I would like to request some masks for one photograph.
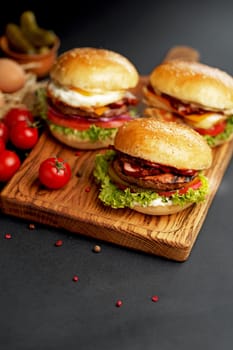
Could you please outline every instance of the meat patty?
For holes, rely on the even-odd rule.
[[[169,191],[176,190],[183,187],[184,185],[193,180],[196,175],[189,176],[185,175],[175,174],[171,172],[165,173],[167,172],[157,172],[157,174],[152,172],[152,175],[149,175],[148,171],[146,172],[140,172],[145,176],[136,176],[125,174],[121,161],[117,157],[113,162],[112,166],[115,172],[117,173],[118,177],[127,182],[138,186],[143,188],[156,190],[157,191]]]
[[[109,108],[100,115],[96,113],[94,108],[90,107],[84,108],[86,109],[77,108],[64,104],[61,102],[56,101],[56,109],[62,113],[65,117],[67,115],[72,117],[72,115],[74,116],[76,115],[82,117],[97,119],[101,117],[102,118],[109,118],[122,115],[123,114],[127,113],[128,109],[127,105],[123,104],[121,106],[113,108]],[[52,103],[50,99],[50,103],[53,104],[53,101]]]

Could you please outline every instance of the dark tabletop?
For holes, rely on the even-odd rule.
[[[0,350],[6,350],[106,350],[146,350],[195,349],[227,350],[232,348],[233,338],[233,269],[232,206],[233,188],[232,183],[233,165],[231,161],[211,206],[188,260],[180,263],[126,249],[75,234],[37,224],[30,230],[28,221],[0,214]],[[201,61],[233,74],[233,4],[231,0],[213,1],[161,1],[143,0],[139,5],[127,0],[105,3],[101,1],[66,1],[58,3],[47,1],[11,1],[1,13],[1,31],[7,21],[15,21],[24,9],[36,10],[40,24],[55,30],[61,39],[61,52],[73,47],[92,46],[107,48],[120,52],[133,61],[141,74],[146,75],[161,61],[169,48],[175,45],[190,45],[201,53]],[[93,253],[93,247],[97,244],[101,246],[101,252]],[[63,244],[60,248],[54,245],[57,240],[62,240]],[[116,307],[117,299],[123,302],[122,307]],[[8,240],[3,237],[9,232],[13,237]],[[158,302],[151,301],[152,296],[158,296]],[[74,276],[80,277],[77,282],[72,281]]]

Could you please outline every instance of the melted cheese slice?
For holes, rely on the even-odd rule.
[[[48,89],[50,94],[60,101],[73,107],[79,107],[77,108],[86,107],[102,107],[106,105],[117,101],[123,98],[125,91],[113,91],[102,93],[93,94],[89,92],[79,89],[72,89],[56,85],[52,80],[48,85]]]
[[[206,112],[208,113],[198,114],[193,114],[184,116],[186,122],[193,127],[196,128],[208,129],[212,127],[216,124],[226,119],[226,116],[223,115],[218,113],[210,112]]]

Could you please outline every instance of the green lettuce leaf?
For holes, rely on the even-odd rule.
[[[105,128],[99,127],[93,124],[86,130],[79,130],[54,124],[52,122],[48,121],[48,122],[50,129],[63,134],[67,135],[71,135],[79,139],[86,140],[90,140],[93,142],[99,140],[106,140],[104,139],[115,137],[115,135],[118,129],[116,128]]]
[[[46,120],[47,120],[47,102],[46,89],[42,87],[36,91],[36,105],[37,115],[41,117],[41,119]]]
[[[230,137],[233,132],[233,116],[232,116],[227,119],[227,124],[225,129],[224,132],[221,133],[215,136],[205,135],[204,136],[204,137],[209,145],[210,147],[214,147],[220,141],[226,141]]]

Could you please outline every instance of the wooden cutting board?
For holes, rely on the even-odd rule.
[[[191,207],[180,213],[168,216],[152,216],[141,214],[129,209],[113,209],[102,205],[98,198],[98,188],[95,183],[92,174],[95,156],[99,151],[79,151],[64,146],[55,140],[49,133],[45,132],[41,137],[38,143],[26,159],[16,174],[1,192],[1,208],[4,213],[47,225],[65,229],[71,232],[84,235],[115,244],[178,261],[185,261],[189,256],[194,243],[202,226],[211,203],[218,188],[225,171],[232,156],[233,148],[233,142],[221,146],[213,150],[213,165],[206,173],[210,182],[210,192],[205,202]],[[57,190],[48,190],[41,186],[38,180],[38,174],[39,164],[46,158],[56,155],[68,161],[71,166],[73,177],[65,188]],[[135,91],[140,98],[142,84],[146,83],[147,78],[141,78],[140,83]]]
[[[38,143],[23,163],[20,169],[2,191],[0,197],[0,206],[2,211],[7,214],[51,226],[65,229],[71,232],[84,235],[129,248],[177,261],[185,261],[189,256],[207,214],[209,208],[223,177],[225,171],[231,159],[233,150],[233,142],[221,146],[213,150],[213,165],[207,172],[210,184],[210,192],[205,202],[188,208],[180,213],[167,216],[152,216],[141,214],[129,209],[113,209],[102,205],[98,198],[98,188],[95,183],[92,174],[95,156],[101,151],[79,151],[66,147],[54,139],[50,134],[45,132],[41,137]],[[71,181],[63,188],[59,190],[48,190],[41,186],[38,180],[38,173],[39,165],[44,159],[55,155],[61,157],[68,161],[71,166],[73,175]],[[177,46],[169,50],[164,60],[180,58],[190,61],[199,61],[199,53],[194,49],[184,46]],[[142,102],[141,88],[148,81],[147,77],[141,77],[140,81],[134,92]],[[145,107],[140,103],[140,111]]]

